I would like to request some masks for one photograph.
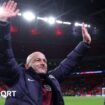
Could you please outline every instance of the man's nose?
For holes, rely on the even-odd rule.
[[[44,65],[45,65],[45,63],[42,59],[41,64]]]

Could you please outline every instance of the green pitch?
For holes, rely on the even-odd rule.
[[[104,97],[95,97],[97,96],[93,97],[74,97],[66,96],[64,97],[65,103],[65,105],[104,105]],[[4,105],[5,100],[1,98],[0,99],[0,105]]]
[[[94,96],[88,97],[90,96],[86,97],[85,96],[83,97],[74,97],[66,96],[64,97],[65,103],[65,105],[104,105],[104,97],[99,97],[101,96],[97,97],[95,96],[93,97]]]
[[[1,98],[0,99],[0,105],[4,105],[5,100]]]

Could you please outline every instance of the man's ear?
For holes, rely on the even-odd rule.
[[[29,68],[28,64],[25,64],[25,68],[28,69]]]

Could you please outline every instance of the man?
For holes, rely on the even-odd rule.
[[[83,24],[82,29],[82,31],[83,41],[79,43],[79,45],[69,54],[67,56],[59,65],[58,67],[57,67],[53,70],[49,72],[48,73],[47,60],[44,54],[40,52],[34,52],[27,57],[26,64],[26,68],[19,66],[18,65],[14,57],[14,56],[11,45],[11,37],[9,29],[10,28],[10,24],[8,21],[8,19],[12,17],[17,15],[19,11],[20,10],[16,9],[17,5],[14,1],[7,1],[9,2],[5,3],[2,5],[3,9],[4,12],[0,14],[0,36],[2,39],[3,49],[4,55],[6,59],[6,62],[5,62],[8,69],[4,70],[0,70],[0,76],[1,74],[4,75],[7,71],[10,76],[6,78],[7,77],[4,77],[5,81],[10,84],[10,90],[13,91],[13,90],[17,92],[16,93],[15,96],[9,96],[7,97],[5,105],[64,105],[64,103],[60,87],[59,82],[63,80],[64,78],[65,77],[71,73],[72,73],[74,68],[81,59],[82,57],[88,49],[91,42],[91,38],[85,26]]]

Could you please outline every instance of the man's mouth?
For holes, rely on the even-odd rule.
[[[43,67],[39,67],[40,69],[45,70],[47,68]]]

